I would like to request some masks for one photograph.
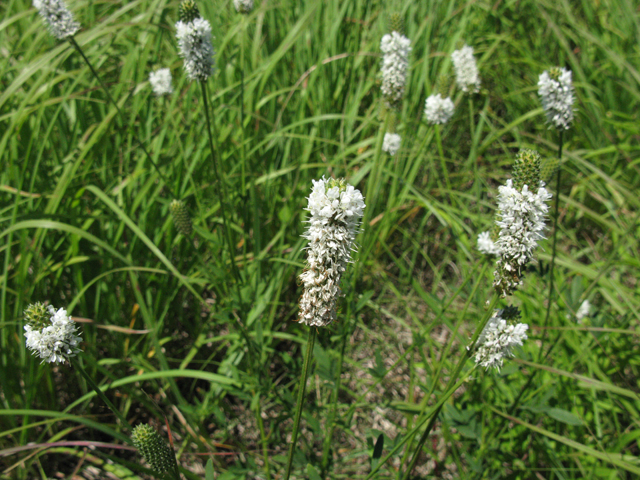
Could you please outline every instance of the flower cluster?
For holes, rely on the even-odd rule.
[[[303,237],[310,241],[307,250],[307,265],[305,271],[299,277],[305,289],[300,299],[299,321],[310,326],[327,326],[336,318],[336,302],[340,292],[339,286],[342,275],[351,259],[351,252],[365,206],[361,192],[343,180],[323,179],[313,182],[312,192],[309,197],[307,210],[311,213],[310,224]]]
[[[248,14],[249,13],[253,10],[254,4],[253,0],[233,0],[233,3],[235,8],[238,13]]]
[[[427,122],[431,124],[444,124],[448,122],[454,113],[454,105],[452,101],[449,97],[443,98],[439,93],[431,95],[426,99],[425,106],[425,111],[424,111]]]
[[[381,42],[381,50],[383,54],[383,61],[381,70],[382,76],[382,83],[381,90],[388,105],[392,107],[397,107],[404,94],[408,67],[408,57],[411,50],[410,44],[410,40],[396,31],[394,31],[383,36]]]
[[[574,89],[572,83],[572,71],[562,68],[553,68],[548,71],[544,71],[539,77],[538,90],[548,123],[558,129],[569,129],[574,115],[573,109],[574,97]]]
[[[199,17],[187,22],[181,20],[176,23],[176,35],[180,52],[180,56],[184,57],[184,68],[189,79],[204,81],[213,73],[214,59],[214,50],[212,44],[211,26],[207,20]]]
[[[591,313],[591,305],[588,299],[585,299],[578,309],[576,313],[576,319],[578,323],[582,322],[584,318],[589,317]]]
[[[383,140],[382,150],[388,153],[389,155],[394,156],[400,148],[401,144],[401,135],[394,133],[386,133]]]
[[[63,0],[33,0],[33,6],[38,10],[40,15],[46,23],[51,34],[59,40],[63,40],[74,35],[80,28],[80,24],[75,21],[72,14],[67,8]]]
[[[167,95],[172,93],[173,89],[171,84],[172,80],[170,69],[164,68],[150,73],[149,77],[149,81],[152,87],[154,94],[158,96]]]
[[[516,346],[522,346],[524,340],[528,338],[526,332],[528,328],[527,324],[519,323],[515,325],[508,323],[504,316],[505,310],[496,310],[486,325],[478,339],[476,351],[474,355],[476,363],[486,368],[493,367],[499,369],[503,366],[503,358],[507,356],[513,356],[512,348]]]
[[[461,49],[454,51],[451,55],[456,76],[457,85],[466,93],[477,93],[480,88],[480,80],[476,61],[473,55],[473,48],[466,45]]]
[[[52,306],[45,307],[42,303],[37,303],[25,309],[25,318],[28,323],[24,326],[26,341],[26,346],[46,362],[51,363],[58,362],[62,363],[69,358],[74,356],[81,350],[77,347],[81,341],[81,337],[76,335],[77,328],[72,318],[68,316],[66,310],[61,308],[56,311]]]
[[[498,255],[500,252],[496,244],[492,239],[489,231],[486,231],[479,234],[477,240],[477,249],[482,253],[488,255]]]
[[[533,251],[537,245],[537,241],[544,238],[543,234],[548,208],[547,201],[551,198],[551,194],[547,192],[542,183],[535,193],[525,184],[520,191],[513,187],[513,182],[510,178],[504,186],[499,187],[498,206],[500,220],[496,222],[500,230],[499,236],[496,244],[500,254],[494,274],[494,286],[498,292],[504,296],[509,295],[521,284],[521,268],[533,258]]]
[[[140,424],[134,428],[131,437],[134,445],[149,464],[156,472],[161,473],[167,472],[175,469],[176,465],[175,455],[169,446],[160,435],[152,426],[145,424]]]

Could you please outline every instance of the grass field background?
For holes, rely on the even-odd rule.
[[[52,38],[28,0],[4,0],[0,12],[0,478],[149,478],[136,453],[123,447],[128,434],[77,371],[67,366],[43,365],[25,349],[22,310],[40,300],[65,308],[81,322],[83,366],[132,424],[151,422],[166,436],[168,425],[186,478],[204,478],[204,463],[211,457],[218,479],[282,478],[308,327],[296,323],[300,290],[297,279],[305,265],[303,230],[312,178],[344,177],[363,192],[367,207],[354,261],[343,279],[338,322],[318,333],[295,464],[296,478],[366,478],[379,457],[373,446],[382,433],[385,455],[415,426],[423,407],[434,404],[482,316],[492,290],[493,259],[475,250],[476,235],[492,227],[498,186],[506,182],[518,148],[536,148],[545,160],[557,155],[558,135],[547,127],[537,93],[538,74],[556,64],[572,70],[576,93],[576,120],[565,136],[560,192],[551,181],[548,189],[560,198],[554,296],[546,325],[551,244],[544,240],[520,290],[510,299],[530,326],[529,339],[501,371],[476,369],[446,404],[410,478],[613,479],[640,475],[640,359],[638,346],[640,314],[640,120],[640,14],[635,1],[472,1],[468,2],[264,1],[248,16],[238,15],[229,1],[199,1],[200,13],[213,24],[217,69],[207,86],[235,251],[227,249],[200,88],[185,77],[175,41],[178,1],[69,1],[69,7],[83,27],[75,38],[125,114],[121,119],[80,55],[67,43]],[[381,152],[386,117],[380,92],[380,41],[392,12],[400,12],[412,48],[406,93],[395,127],[404,140],[395,158]],[[444,187],[434,128],[423,122],[424,99],[441,84],[449,84],[457,112],[440,133],[452,189]],[[482,81],[481,93],[469,97],[454,89],[450,54],[465,43],[474,47]],[[417,442],[409,441],[372,476],[379,479],[400,477]],[[173,225],[168,205],[175,197],[187,203],[194,225],[193,237],[180,236]],[[172,69],[174,94],[154,98],[147,75],[160,66]],[[586,298],[593,304],[592,316],[578,324],[574,313]],[[138,147],[144,142],[162,176]],[[97,449],[77,442],[118,444]],[[71,442],[44,449],[46,442]],[[231,254],[240,276],[232,274]]]

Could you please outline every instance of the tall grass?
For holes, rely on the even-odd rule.
[[[86,467],[148,476],[135,453],[125,447],[129,432],[98,397],[77,369],[41,364],[24,349],[22,311],[36,300],[66,308],[82,324],[84,369],[132,425],[149,422],[171,435],[185,478],[203,478],[205,462],[211,458],[217,479],[281,478],[284,470],[308,328],[297,324],[298,275],[304,266],[304,208],[313,178],[343,176],[364,193],[367,209],[355,261],[345,276],[338,322],[321,332],[316,340],[293,468],[296,478],[367,478],[401,478],[418,442],[406,436],[423,421],[422,410],[439,411],[411,475],[416,478],[633,478],[640,470],[636,441],[640,422],[637,347],[640,302],[639,187],[640,22],[634,1],[442,2],[262,2],[244,19],[228,1],[199,2],[200,13],[214,26],[217,69],[208,86],[216,154],[226,195],[229,230],[225,230],[201,92],[185,78],[173,34],[179,2],[136,0],[131,2],[75,1],[68,4],[84,28],[75,38],[125,115],[120,117],[82,58],[69,44],[51,39],[28,0],[9,0],[0,4],[0,403],[0,478],[31,479],[86,473]],[[463,383],[451,375],[482,318],[491,293],[492,265],[475,250],[476,234],[491,227],[497,187],[508,178],[515,152],[522,147],[537,149],[546,159],[558,155],[557,134],[546,127],[536,92],[537,75],[554,64],[572,69],[577,93],[576,122],[564,136],[560,190],[547,183],[560,200],[553,300],[545,323],[552,242],[545,241],[514,300],[530,328],[529,342],[500,372],[462,369]],[[379,43],[391,11],[401,12],[412,46],[409,81],[396,129],[403,137],[402,149],[392,158],[380,151],[386,124],[379,90]],[[484,88],[472,100],[451,89],[457,113],[441,131],[442,157],[433,128],[422,121],[424,101],[441,79],[453,75],[450,55],[462,41],[474,47]],[[168,207],[174,196],[187,202],[194,226],[193,238],[177,234]],[[172,69],[175,93],[165,98],[153,97],[147,78],[159,66]],[[585,323],[576,323],[575,312],[585,298],[595,306]],[[446,164],[451,189],[441,186],[441,164]],[[137,145],[143,142],[158,170]],[[230,253],[225,234],[230,233],[235,249]],[[452,399],[437,403],[454,386]]]

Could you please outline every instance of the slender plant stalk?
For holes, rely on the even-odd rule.
[[[269,455],[268,446],[268,438],[265,432],[264,423],[261,415],[260,406],[258,402],[258,406],[255,411],[256,419],[259,427],[262,445],[263,453],[264,468],[266,480],[271,480],[270,467]]]
[[[446,162],[444,155],[440,130],[440,125],[434,125],[436,138],[443,175],[449,195],[452,189],[451,186],[448,173]]]
[[[81,56],[104,91],[110,103],[114,106],[125,126],[125,127],[133,132],[133,127],[129,125],[122,111],[113,98],[107,87],[104,83],[83,51],[72,35],[68,40],[71,44]],[[167,179],[161,172],[157,164],[153,159],[141,140],[134,134],[133,136],[138,145],[142,150],[164,183],[168,186],[170,185]],[[168,190],[171,196],[175,196],[174,195],[170,188]]]
[[[241,14],[240,52],[240,72],[241,76],[240,91],[240,106],[241,128],[242,137],[241,150],[241,186],[242,196],[246,195],[245,194],[246,160],[245,144],[244,107],[244,37],[246,16]]]
[[[308,336],[306,352],[298,390],[298,395],[291,441],[287,462],[286,473],[285,471],[284,480],[288,480],[290,476],[294,453],[298,434],[301,415],[304,398],[309,367],[311,360],[316,334],[316,327],[310,327]]]
[[[88,374],[84,369],[81,362],[76,358],[71,358],[70,360],[74,368],[78,370],[97,395],[118,418],[121,421],[122,425],[126,427],[130,430],[132,430],[131,424],[128,422],[124,416],[106,396],[99,387]]]
[[[498,295],[494,293],[486,314],[476,329],[472,338],[470,347],[464,351],[449,380],[445,389],[446,392],[454,384],[467,360],[473,353],[477,340],[493,313],[493,310],[499,299]],[[411,461],[403,477],[404,480],[408,479],[411,471],[413,470],[423,446],[427,439],[434,425],[438,415],[444,403],[441,403],[432,416],[430,421],[422,435],[415,450]]]

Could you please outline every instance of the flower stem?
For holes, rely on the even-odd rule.
[[[468,358],[472,355],[476,342],[487,323],[493,314],[493,310],[499,299],[499,297],[494,293],[486,314],[476,329],[472,338],[470,346],[464,352],[457,364],[444,390],[448,391],[455,382]],[[439,407],[435,411],[431,417],[430,421],[422,435],[415,450],[411,461],[403,477],[404,480],[407,480],[416,463],[423,446],[437,419],[439,413],[444,403],[440,403]]]
[[[115,108],[121,118],[127,129],[133,130],[131,126],[127,121],[122,111],[110,93],[108,89],[73,36],[67,38],[71,44],[81,56],[104,91],[109,101]],[[138,145],[143,151],[147,158],[154,168],[163,182],[168,186],[170,185],[165,176],[161,172],[157,164],[153,159],[142,142],[141,142],[137,136],[133,135],[134,138]],[[173,196],[171,189],[168,189],[171,196]]]
[[[107,406],[121,421],[122,425],[132,430],[131,426],[124,416],[106,396],[99,387],[88,374],[84,369],[79,359],[74,358],[70,360],[74,368],[76,368],[95,392],[96,394]]]
[[[306,352],[298,390],[298,395],[291,441],[287,462],[286,472],[283,478],[284,480],[288,480],[290,476],[293,459],[299,428],[302,409],[306,387],[306,383],[316,335],[316,327],[310,327],[308,336]]]
[[[435,128],[435,132],[438,149],[441,163],[441,167],[449,195],[451,194],[451,186],[448,173],[446,162],[444,155],[440,130],[440,125],[436,123]]]

